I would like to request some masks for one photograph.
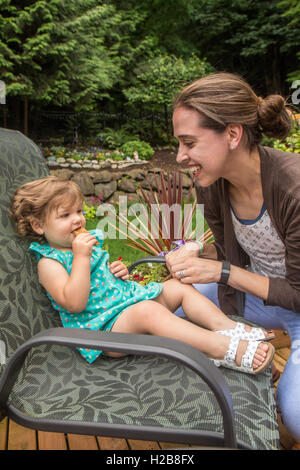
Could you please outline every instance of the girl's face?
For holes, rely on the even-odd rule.
[[[201,127],[201,117],[197,111],[186,107],[179,107],[174,110],[173,118],[174,136],[179,140],[179,147],[177,157],[177,162],[186,164],[191,170],[194,177],[201,187],[205,187],[209,186],[221,177],[225,176],[228,163],[230,136],[226,130],[220,134],[213,130]]]
[[[60,205],[49,214],[45,222],[40,227],[41,231],[36,233],[43,234],[51,247],[59,249],[70,249],[75,236],[72,232],[81,227],[85,227],[86,223],[82,209],[82,201],[76,201],[75,203],[67,205]]]

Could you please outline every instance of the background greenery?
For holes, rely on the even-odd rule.
[[[20,129],[34,139],[65,139],[64,143],[94,141],[102,143],[110,136],[123,144],[131,135],[152,144],[170,143],[172,132],[170,118],[172,97],[184,84],[215,70],[240,73],[253,85],[258,94],[264,95],[278,92],[287,97],[291,94],[291,81],[300,78],[299,54],[300,34],[299,18],[300,6],[299,0],[127,0],[0,0],[0,79],[5,82],[7,91],[7,105],[0,105],[0,126]]]

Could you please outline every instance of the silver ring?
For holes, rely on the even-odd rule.
[[[185,276],[182,270],[180,271],[178,271],[177,274],[180,279],[184,278]]]

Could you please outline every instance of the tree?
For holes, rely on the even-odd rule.
[[[160,54],[139,65],[136,70],[136,77],[134,85],[125,90],[124,93],[129,102],[142,106],[147,107],[152,110],[163,109],[165,117],[165,128],[168,135],[170,133],[168,114],[173,99],[178,91],[185,85],[214,71],[210,64],[205,61],[193,56],[185,60],[172,55]]]
[[[299,30],[300,18],[300,4],[298,0],[284,0],[279,3],[279,6],[286,9],[282,16],[289,19],[289,25],[292,29],[296,25]],[[291,71],[288,77],[289,81],[294,81],[300,79],[300,50],[297,52],[298,64],[299,69]],[[299,43],[298,45],[299,49],[300,49]]]
[[[50,103],[57,105],[74,104],[77,109],[91,109],[96,100],[102,98],[113,85],[120,72],[118,53],[117,47],[107,48],[106,41],[114,41],[112,37],[121,22],[121,16],[112,4],[93,0],[67,0],[63,2],[55,0],[6,1],[1,10],[1,19],[6,40],[2,37],[0,53],[1,75],[5,77],[8,96],[20,96],[24,103],[24,130],[27,134],[27,120],[28,100],[43,105]]]
[[[230,71],[234,71],[247,76],[247,79],[253,83],[261,93],[285,92],[285,82],[287,73],[291,70],[291,59],[295,57],[300,40],[300,32],[299,27],[292,29],[282,15],[285,9],[275,0],[201,0],[193,3],[195,21],[198,26],[196,42],[201,50],[206,50],[208,59],[216,68]]]

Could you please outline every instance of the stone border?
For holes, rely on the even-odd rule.
[[[112,203],[118,202],[118,197],[122,195],[127,195],[130,203],[138,201],[137,189],[140,186],[147,191],[149,188],[147,181],[150,181],[152,189],[157,190],[154,177],[155,173],[161,174],[162,168],[153,169],[135,168],[118,167],[116,171],[111,171],[112,167],[100,167],[102,168],[89,167],[81,168],[80,172],[78,168],[71,167],[53,168],[50,167],[50,174],[65,179],[71,179],[77,183],[85,197],[85,200],[88,205],[92,205],[92,197],[101,197],[102,201]],[[183,175],[183,197],[187,197],[192,180],[188,170],[182,171]],[[163,172],[165,176],[168,173]]]

